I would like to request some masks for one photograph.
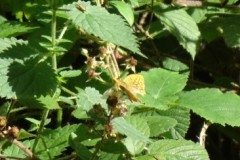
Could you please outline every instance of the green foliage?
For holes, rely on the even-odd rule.
[[[17,1],[11,6],[12,1],[3,0],[0,4],[1,9],[0,24],[0,96],[1,100],[0,111],[0,159],[36,159],[49,160],[53,159],[116,160],[154,160],[158,159],[171,160],[208,160],[208,146],[204,146],[207,126],[195,127],[201,132],[193,136],[199,143],[186,140],[192,131],[191,123],[195,122],[195,116],[200,116],[207,125],[216,123],[222,126],[240,126],[239,110],[240,100],[237,94],[239,90],[238,80],[239,68],[239,56],[235,53],[240,45],[239,22],[240,9],[235,6],[236,1],[232,0],[225,4],[217,1],[209,1],[197,7],[188,7],[192,2],[184,1],[165,2],[158,0],[153,1],[145,0],[130,0],[126,1],[112,0],[80,1],[76,2],[63,0],[29,1]],[[223,131],[219,129],[213,133],[226,133],[229,139],[239,139],[239,135],[231,130]],[[223,43],[209,50],[216,41]],[[213,66],[212,59],[217,60],[217,65]],[[228,49],[222,53],[222,45]],[[207,77],[201,76],[203,71]],[[217,55],[212,56],[216,49]],[[226,92],[231,89],[234,93]]]
[[[136,53],[141,54],[140,50],[139,50],[136,38],[131,32],[131,30],[120,16],[113,14],[111,14],[104,9],[100,7],[90,5],[90,3],[88,2],[81,2],[81,1],[77,3],[79,3],[85,8],[85,12],[82,12],[75,7],[75,5],[70,5],[66,8],[70,9],[70,12],[67,12],[69,16],[69,18],[74,21],[73,22],[74,24],[82,29],[89,34],[92,34],[98,37],[107,42],[111,42],[115,44],[126,48]]]

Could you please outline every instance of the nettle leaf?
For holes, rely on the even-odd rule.
[[[105,41],[115,43],[113,44],[118,45],[128,49],[135,53],[141,54],[136,38],[133,34],[131,30],[131,29],[122,18],[122,17],[115,14],[111,14],[105,9],[101,7],[92,5],[88,2],[79,1],[78,4],[80,4],[86,10],[82,12],[82,11],[78,10],[72,3],[72,5],[68,5],[68,9],[71,11],[67,12],[67,13],[74,24],[89,33],[101,38],[101,39]]]
[[[106,109],[107,107],[106,100],[102,98],[102,94],[98,93],[100,92],[94,88],[88,87],[86,87],[85,90],[80,90],[78,94],[78,99],[76,101],[78,106],[82,108],[84,109],[82,110],[88,111],[93,108],[94,105],[98,104],[102,105],[100,106]]]
[[[37,56],[38,52],[30,47],[26,44],[21,43],[17,44],[12,46],[6,50],[3,51],[0,55],[0,96],[10,98],[16,98],[36,97],[45,96],[51,93],[56,89],[57,85],[57,80],[53,69],[45,62],[39,62],[33,58]]]
[[[23,45],[24,43],[26,46],[27,42],[28,41],[24,41],[20,39],[20,40],[17,39],[13,37],[9,38],[0,38],[0,53],[1,53],[6,50],[10,48],[12,48],[12,46],[16,46],[18,43],[18,45],[21,44]]]
[[[194,58],[198,50],[200,42],[200,33],[196,23],[192,18],[193,17],[189,16],[185,10],[181,9],[170,10],[164,11],[159,8],[158,7],[155,11],[155,15],[160,19],[162,24],[166,27],[166,29],[176,37],[179,42],[191,55],[194,60]]]
[[[162,69],[158,68],[156,69],[152,69],[146,72],[144,72],[140,73],[144,76],[145,83],[146,93],[141,99],[144,103],[145,108],[146,107],[150,107],[160,109],[166,109],[177,100],[178,96],[175,94],[181,91],[185,86],[187,81],[187,75],[183,75],[179,74],[176,72],[172,72]]]
[[[169,130],[172,136],[172,138],[177,139],[184,138],[186,133],[187,133],[190,123],[190,110],[187,108],[179,107],[179,106],[177,107],[173,107],[165,111],[157,111],[158,114],[163,116],[167,116],[176,120],[177,122],[177,124]]]
[[[69,145],[69,138],[71,133],[76,131],[79,126],[80,125],[67,125],[67,126],[53,130],[47,130],[43,132],[41,136],[41,140],[39,142],[35,152],[36,152],[36,155],[41,159],[49,159],[49,155],[53,158],[61,154]]]
[[[204,148],[197,144],[192,143],[194,142],[183,140],[160,140],[155,142],[149,146],[149,155],[152,155],[155,159],[159,159],[180,160],[209,160],[209,158],[207,152]]]
[[[240,107],[239,109],[240,102],[240,98],[238,95],[231,93],[222,93],[220,90],[216,89],[197,89],[199,90],[194,90],[189,92],[185,92],[181,94],[179,100],[176,102],[180,105],[187,108],[191,109],[196,113],[213,123],[218,123],[222,125],[228,124],[232,126],[240,126]]]
[[[2,148],[3,151],[2,152],[4,156],[14,157],[18,157],[19,159],[23,159],[27,158],[26,153],[16,145],[14,144],[12,144],[6,147],[4,145]],[[23,142],[23,145],[28,148],[33,145],[33,141],[31,141],[27,140]]]
[[[38,27],[34,27],[28,26],[25,24],[17,22],[3,22],[5,23],[0,23],[1,32],[0,33],[0,38],[6,37],[17,36],[21,35],[21,34],[29,32]]]

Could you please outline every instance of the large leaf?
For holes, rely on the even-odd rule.
[[[101,39],[105,41],[110,42],[128,49],[134,52],[135,53],[141,54],[138,43],[137,44],[136,38],[133,34],[131,30],[131,29],[121,17],[115,14],[111,14],[105,9],[101,7],[91,5],[90,2],[85,2],[79,1],[78,4],[79,4],[86,10],[82,12],[75,7],[75,5],[68,5],[67,8],[71,10],[68,13],[69,17],[73,22],[74,24],[89,33],[101,38]]]
[[[200,33],[196,23],[192,18],[192,17],[188,15],[186,11],[182,9],[174,10],[168,10],[164,11],[159,8],[158,7],[155,11],[156,16],[160,19],[162,23],[167,29],[170,32],[177,38],[179,42],[191,55],[194,60],[194,58],[198,50],[200,42]]]
[[[51,94],[56,89],[57,85],[57,80],[53,69],[45,62],[40,62],[34,57],[37,57],[39,53],[28,45],[27,46],[27,42],[8,40],[12,43],[10,46],[5,44],[8,39],[4,39],[0,41],[0,45],[6,46],[0,55],[0,96],[10,98],[16,98],[36,97],[45,96]]]
[[[185,86],[187,81],[187,75],[183,75],[179,74],[176,72],[172,72],[158,68],[159,69],[152,69],[146,72],[144,72],[140,73],[144,76],[145,83],[146,93],[145,97],[144,95],[141,100],[144,102],[144,106],[147,107],[151,107],[159,109],[166,109],[170,106],[168,105],[174,104],[174,102],[179,97],[175,94],[181,91]]]
[[[213,123],[218,123],[223,125],[228,124],[232,126],[240,126],[240,98],[238,95],[231,93],[223,93],[217,89],[198,89],[200,90],[195,90],[188,92],[182,93],[177,103],[182,106],[191,109],[196,113]]]
[[[199,145],[192,143],[194,142],[183,140],[160,140],[156,142],[155,142],[149,146],[149,155],[152,155],[155,159],[174,160],[209,160],[209,158],[207,152],[204,148]]]

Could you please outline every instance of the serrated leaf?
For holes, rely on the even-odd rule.
[[[84,111],[88,111],[93,108],[94,105],[96,104],[100,104],[101,106],[102,107],[106,109],[107,107],[106,100],[103,99],[101,94],[94,88],[87,87],[85,90],[80,90],[79,92],[77,101],[76,101],[78,106],[82,108],[83,108]]]
[[[6,50],[17,45],[18,43],[18,45],[21,44],[23,45],[24,43],[26,46],[27,42],[28,41],[24,41],[20,39],[20,40],[15,39],[17,38],[12,37],[10,38],[0,38],[0,53],[1,53]]]
[[[114,14],[110,14],[107,10],[101,7],[91,5],[90,2],[85,2],[79,1],[78,3],[82,5],[85,9],[84,13],[79,10],[73,5],[69,5],[67,8],[71,10],[67,13],[74,24],[89,33],[101,38],[101,39],[105,41],[115,43],[113,44],[118,45],[128,49],[135,53],[141,54],[136,38],[133,34],[130,27],[126,25],[125,21],[119,16]]]
[[[149,137],[143,134],[145,133],[140,132],[137,128],[132,125],[122,117],[116,117],[118,118],[114,118],[111,122],[111,123],[113,127],[115,132],[118,132],[132,138],[133,139],[139,140],[143,142],[151,142],[149,138],[147,138]],[[146,128],[146,130],[149,130],[149,128]]]
[[[39,62],[35,58],[39,53],[33,49],[24,42],[20,41],[15,42],[11,40],[9,41],[13,43],[9,46],[5,45],[5,48],[0,55],[0,96],[10,98],[23,98],[36,97],[45,96],[52,93],[56,89],[57,85],[57,80],[53,69],[45,62]],[[3,40],[0,43],[3,42],[7,42]]]
[[[209,160],[209,158],[207,152],[204,148],[197,144],[192,143],[194,142],[183,140],[160,140],[156,142],[155,142],[149,146],[149,155],[151,155],[156,158],[154,159],[175,160]]]
[[[165,111],[157,111],[159,115],[166,116],[167,116],[176,120],[177,121],[177,125],[170,129],[170,132],[172,136],[172,138],[177,139],[181,139],[185,138],[185,134],[187,133],[190,123],[190,110],[187,108],[185,108],[177,106],[178,107],[173,107]]]
[[[69,142],[71,146],[74,150],[78,156],[79,157],[83,159],[90,159],[92,156],[92,154],[87,147],[83,145],[78,141],[75,139],[74,139],[75,137],[71,135]]]
[[[36,152],[36,156],[37,154],[40,159],[49,159],[49,155],[53,158],[61,154],[61,152],[65,150],[69,145],[68,141],[71,133],[76,131],[79,126],[80,125],[67,125],[67,126],[53,130],[47,130],[42,133],[41,138],[35,152]],[[43,142],[44,140],[44,144]]]
[[[159,136],[162,132],[163,133],[167,131],[169,131],[170,128],[174,127],[177,123],[178,122],[174,119],[169,117],[159,116],[149,116],[144,118],[146,119],[146,120],[149,126],[150,130],[150,136],[153,137]]]
[[[146,72],[144,72],[140,73],[144,76],[145,83],[146,93],[141,99],[144,103],[145,108],[146,107],[151,107],[159,109],[165,109],[169,108],[169,105],[173,104],[175,100],[179,97],[175,94],[181,91],[185,86],[187,81],[187,76],[185,75],[181,75],[175,72],[172,72],[158,68],[156,69],[152,69]]]
[[[14,144],[12,144],[10,145],[5,148],[6,147],[2,148],[3,150],[3,155],[13,157],[18,157],[19,159],[23,159],[27,158],[26,153],[17,146]],[[30,145],[31,147],[33,143],[32,143],[33,141],[26,140],[28,141],[24,141],[23,144],[25,147],[30,148]]]
[[[238,95],[231,93],[222,93],[220,90],[216,89],[197,89],[199,90],[194,90],[189,92],[185,92],[181,94],[179,99],[177,103],[182,106],[190,109],[194,112],[210,121],[210,122],[214,123],[218,123],[222,125],[228,124],[232,126],[240,126],[240,108],[238,107],[240,104],[240,98]]]
[[[127,136],[128,137],[123,140],[123,143],[126,147],[129,152],[133,155],[139,154],[144,148],[145,147],[147,143],[139,139],[133,138],[135,137]],[[150,135],[150,130],[148,124],[147,122],[146,124],[145,118],[143,118],[136,116],[127,116],[129,117],[125,117],[125,120],[146,136],[149,137]]]
[[[0,57],[0,91],[0,96],[2,97],[13,98],[17,97],[20,98],[38,96],[36,97],[43,95],[43,96],[49,94],[56,89],[57,81],[54,72],[50,66],[46,63],[44,62],[36,64],[23,64],[15,62],[11,63],[11,59],[10,61],[6,61],[5,59],[1,59],[1,55]]]
[[[21,34],[29,32],[38,27],[34,27],[28,26],[25,24],[17,22],[6,22],[4,23],[0,23],[1,32],[0,33],[0,38],[17,36],[21,35]]]
[[[157,8],[155,12],[156,16],[160,19],[163,25],[165,25],[166,29],[170,32],[177,38],[179,42],[191,55],[193,59],[194,59],[199,47],[200,41],[200,33],[196,23],[192,18],[192,17],[188,15],[186,11],[182,9],[179,9],[163,11],[162,12],[160,8]]]
[[[127,21],[128,22],[130,26],[132,26],[134,22],[134,14],[132,9],[130,5],[123,1],[110,1],[110,5],[111,4],[118,9],[118,10]]]

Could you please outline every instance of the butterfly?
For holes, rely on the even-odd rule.
[[[139,101],[139,97],[138,99],[137,94],[144,95],[145,95],[145,90],[144,77],[142,75],[138,74],[130,74],[123,80],[118,79],[114,78],[113,79],[119,88],[125,92],[127,92],[126,93],[131,101]]]

